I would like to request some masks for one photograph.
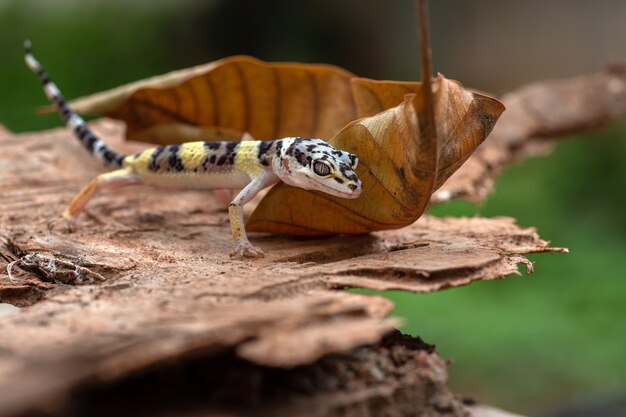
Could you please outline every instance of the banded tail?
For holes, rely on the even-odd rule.
[[[31,49],[31,41],[24,41],[25,55],[24,59],[27,65],[39,78],[43,85],[44,90],[48,98],[54,106],[67,127],[71,128],[77,138],[89,152],[107,166],[117,167],[121,167],[125,156],[116,152],[94,134],[87,126],[83,118],[70,109],[57,86],[51,80],[46,72],[32,54]]]

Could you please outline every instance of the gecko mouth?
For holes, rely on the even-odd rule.
[[[321,183],[315,183],[319,188],[316,189],[326,193],[332,195],[344,198],[351,199],[357,198],[360,194],[360,189],[357,191],[348,191],[338,190]]]

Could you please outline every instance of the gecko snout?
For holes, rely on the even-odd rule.
[[[347,187],[350,191],[350,196],[346,198],[348,198],[353,199],[359,197],[361,193],[362,189],[362,185],[360,181],[356,181],[349,184],[347,184]]]

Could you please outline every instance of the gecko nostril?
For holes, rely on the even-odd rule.
[[[354,191],[359,187],[355,184],[349,184],[348,187],[350,190]]]

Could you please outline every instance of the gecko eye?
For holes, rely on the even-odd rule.
[[[327,176],[330,174],[331,170],[330,166],[327,164],[323,162],[315,162],[313,165],[313,169],[316,175],[323,177]]]

